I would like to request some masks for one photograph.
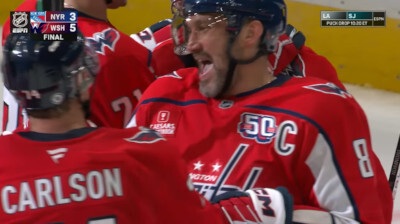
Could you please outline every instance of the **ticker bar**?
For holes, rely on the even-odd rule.
[[[384,27],[386,24],[386,11],[321,11],[321,17],[320,19],[322,27]]]

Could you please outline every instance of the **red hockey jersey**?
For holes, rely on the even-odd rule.
[[[209,200],[224,192],[260,187],[275,188],[281,186],[286,187],[294,198],[295,210],[295,218],[306,218],[304,223],[390,223],[393,203],[389,185],[380,162],[372,150],[369,128],[364,112],[349,93],[324,80],[315,78],[299,78],[282,75],[278,75],[274,81],[260,88],[225,99],[206,98],[198,90],[197,68],[188,68],[157,79],[144,93],[129,126],[144,125],[159,131],[164,137],[176,143],[183,157],[187,162],[191,177],[197,190]]]
[[[175,149],[170,146],[160,134],[147,128],[121,129],[101,128],[97,129],[85,128],[76,130],[63,134],[42,134],[30,132],[23,132],[0,137],[0,182],[1,200],[0,223],[5,224],[18,223],[39,224],[50,223],[79,224],[116,223],[120,224],[143,223],[159,224],[164,223],[225,223],[224,218],[214,206],[205,206],[205,200],[193,188],[187,174],[185,164]]]
[[[335,84],[345,90],[344,86],[339,80],[335,69],[325,57],[317,54],[310,48],[305,45],[305,38],[303,34],[299,32],[292,26],[288,25],[286,32],[279,37],[277,48],[274,53],[269,55],[269,60],[273,68],[275,75],[281,74],[284,69],[291,75],[304,77],[306,76],[319,77]],[[174,46],[171,37],[170,31],[171,27],[170,24],[171,20],[163,20],[151,26],[136,34],[130,36],[136,41],[148,49],[153,52],[151,64],[153,70],[156,76],[164,75],[185,67],[195,66],[188,56],[178,56],[173,52]]]
[[[90,103],[91,115],[90,120],[99,126],[106,126],[110,127],[123,128],[127,122],[142,93],[155,78],[149,69],[151,55],[149,51],[125,34],[119,31],[107,21],[99,20],[82,13],[78,11],[78,27],[87,40],[97,53],[100,63],[100,70],[96,78],[94,88],[92,89],[91,104]],[[17,119],[17,115],[20,115],[20,111],[11,109],[17,107],[17,103],[11,95],[4,95],[12,97],[5,100],[5,111],[9,112],[3,117],[3,130],[12,131],[16,128],[21,125],[21,118]],[[37,0],[27,0],[15,11],[35,11]],[[10,20],[8,19],[3,28],[3,42],[10,32]]]

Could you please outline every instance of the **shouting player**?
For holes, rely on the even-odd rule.
[[[279,36],[286,30],[286,7],[283,0],[184,0],[183,36],[187,48],[197,62],[198,68],[183,69],[157,79],[144,93],[132,119],[128,126],[147,126],[161,132],[165,138],[175,143],[188,165],[191,177],[197,190],[210,200],[214,200],[224,193],[257,188],[265,188],[254,195],[255,204],[263,205],[263,223],[274,223],[278,220],[291,219],[296,223],[351,223],[390,224],[393,204],[390,189],[383,168],[372,149],[369,128],[365,114],[352,95],[331,82],[313,77],[300,78],[284,75],[275,76],[267,56],[275,51]],[[287,188],[294,201],[294,209],[288,212],[284,194],[278,196],[281,191],[273,191],[282,186]]]
[[[154,76],[148,68],[149,51],[133,40],[127,35],[119,31],[108,21],[107,14],[107,8],[117,8],[126,4],[125,0],[83,0],[65,0],[65,10],[78,10],[78,27],[99,56],[100,68],[92,93],[92,100],[90,106],[91,111],[90,120],[98,126],[105,126],[122,128],[126,125],[141,94],[154,79]],[[4,94],[4,101],[3,130],[11,132],[24,122],[20,119],[21,109],[6,88]],[[15,11],[37,11],[42,10],[40,1],[34,0],[25,0]],[[10,20],[7,20],[3,28],[3,42],[10,31]]]
[[[220,210],[213,206],[207,206],[206,202],[193,188],[186,172],[186,166],[175,149],[171,147],[159,133],[146,128],[117,129],[108,127],[96,128],[86,127],[84,102],[89,100],[89,91],[98,69],[97,56],[84,42],[83,36],[78,37],[78,41],[32,41],[28,34],[10,34],[5,44],[3,70],[5,84],[28,114],[30,121],[30,131],[16,133],[0,137],[0,186],[1,196],[0,223],[63,223],[68,224],[86,223],[90,224],[101,223],[148,223],[152,224],[167,223],[211,223],[228,223]]]
[[[182,27],[180,21],[183,21],[182,12],[182,6],[183,0],[171,0],[171,10],[174,16],[173,20],[168,19],[159,22],[151,26],[136,34],[131,35],[132,38],[150,50],[152,54],[151,66],[153,71],[156,76],[161,76],[170,73],[175,70],[186,67],[195,67],[196,65],[193,59],[182,42]],[[339,80],[335,69],[325,57],[318,55],[311,49],[305,45],[305,38],[302,32],[297,32],[293,26],[288,25],[284,33],[280,35],[278,41],[276,49],[272,54],[269,54],[269,62],[271,63],[274,75],[284,73],[293,76],[305,77],[306,76],[315,76],[334,83],[343,89],[345,89],[344,85]]]

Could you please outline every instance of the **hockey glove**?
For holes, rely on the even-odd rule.
[[[247,190],[246,192],[237,191],[224,193],[216,197],[211,203],[220,208],[223,212],[230,223],[252,223],[275,224],[285,224],[292,223],[293,204],[293,200],[291,196],[285,188],[280,187],[276,189],[264,188]]]

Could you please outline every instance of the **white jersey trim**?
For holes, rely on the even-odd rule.
[[[2,125],[6,127],[3,131],[7,133],[7,132],[11,132],[15,130],[18,126],[19,118],[19,109],[20,107],[17,101],[8,89],[4,86],[3,91],[3,101],[4,105],[2,106],[7,106],[8,108],[8,116],[5,120],[7,121]],[[22,112],[24,129],[27,125],[27,122],[28,118],[26,113],[24,109]],[[3,110],[3,115],[4,117],[5,113]]]
[[[354,209],[345,187],[342,182],[339,174],[335,166],[330,146],[326,141],[322,134],[318,134],[315,144],[311,152],[306,161],[306,163],[309,167],[315,179],[315,182],[313,188],[320,207],[332,212],[331,214],[342,220],[337,223],[354,223],[355,215]]]
[[[136,115],[134,115],[131,119],[126,126],[126,128],[135,127],[137,127],[136,119]]]
[[[130,37],[138,43],[140,44],[152,52],[157,45],[157,43],[154,37],[153,33],[150,28],[146,27],[148,28],[146,28],[138,34],[131,34]],[[147,36],[149,35],[151,38],[144,41],[139,37],[140,33],[142,33]]]

